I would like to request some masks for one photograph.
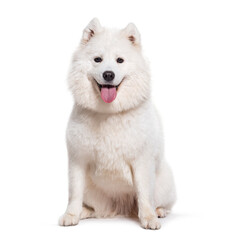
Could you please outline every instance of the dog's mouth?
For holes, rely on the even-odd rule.
[[[102,100],[107,103],[110,103],[114,101],[117,95],[117,92],[118,88],[120,85],[122,81],[121,80],[120,84],[116,85],[104,84],[100,84],[95,80],[100,91]]]

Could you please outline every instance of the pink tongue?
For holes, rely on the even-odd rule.
[[[115,99],[117,94],[116,89],[116,87],[106,88],[108,87],[102,87],[101,90],[101,98],[102,98],[104,102],[109,103],[110,103]]]

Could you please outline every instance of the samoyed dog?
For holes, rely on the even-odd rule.
[[[165,217],[175,202],[175,190],[173,177],[170,169],[164,159],[164,147],[162,129],[159,117],[152,103],[150,95],[150,77],[147,64],[142,54],[140,35],[135,25],[131,23],[125,28],[120,30],[103,28],[95,17],[84,30],[80,46],[74,54],[68,79],[69,86],[74,98],[74,106],[69,121],[66,135],[69,161],[69,196],[68,205],[65,213],[59,220],[59,224],[63,226],[77,225],[80,219],[91,218],[112,217],[117,215],[132,216],[137,216],[143,228],[150,229],[159,229],[161,225],[158,218]]]

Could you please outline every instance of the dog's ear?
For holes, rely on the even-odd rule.
[[[122,30],[125,35],[131,43],[135,46],[140,46],[141,41],[140,36],[140,34],[137,28],[134,23],[130,23],[126,26],[127,27]]]
[[[101,27],[99,20],[97,18],[93,18],[95,19],[92,19],[84,30],[83,33],[82,39],[82,43],[85,44],[93,37],[94,37],[96,33],[100,32],[102,29],[102,25]]]

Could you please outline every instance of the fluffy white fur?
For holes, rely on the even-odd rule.
[[[175,188],[172,174],[164,159],[164,152],[162,128],[159,118],[150,98],[150,79],[148,67],[142,55],[140,39],[140,35],[134,24],[130,24],[122,30],[106,29],[102,27],[97,19],[93,19],[84,30],[80,46],[74,55],[68,80],[70,88],[74,97],[75,104],[70,118],[67,130],[67,142],[69,162],[69,200],[65,214],[59,219],[59,224],[65,226],[76,225],[80,219],[95,217],[111,217],[119,214],[139,217],[142,227],[150,229],[160,229],[160,223],[157,217],[165,217],[175,201]],[[108,69],[115,73],[114,85],[121,83],[117,91],[117,98],[112,103],[105,103],[100,96],[100,91],[96,82],[100,84],[105,84],[102,74]],[[100,64],[94,61],[94,57],[100,57],[104,60]],[[117,57],[124,58],[124,63],[117,63]]]

